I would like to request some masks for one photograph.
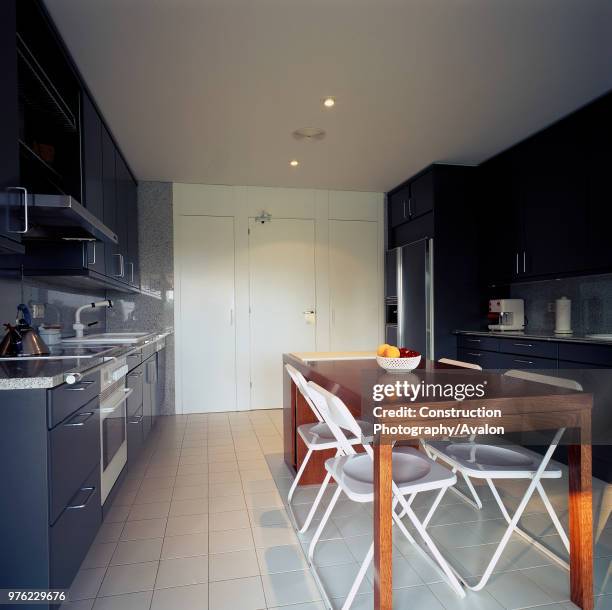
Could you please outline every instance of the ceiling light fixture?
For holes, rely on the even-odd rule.
[[[294,159],[290,161],[290,166],[295,167],[297,167],[299,165],[299,161]]]
[[[325,136],[325,132],[323,129],[316,127],[303,127],[298,129],[293,132],[293,137],[298,140],[307,140],[305,141],[322,140]]]
[[[325,98],[324,97],[323,104],[326,108],[330,108],[334,107],[335,103],[335,98],[333,97],[329,96]]]

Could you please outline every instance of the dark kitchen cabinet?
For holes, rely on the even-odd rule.
[[[519,277],[532,277],[577,272],[588,268],[587,251],[587,195],[586,132],[582,113],[577,113],[533,137],[518,147],[520,188],[519,213],[521,220],[521,240],[519,256]]]
[[[612,267],[612,249],[610,235],[610,228],[612,224],[612,180],[610,180],[610,173],[612,166],[612,95],[608,95],[593,104],[586,118],[586,127],[587,139],[586,154],[589,168],[587,184],[587,195],[588,235],[586,251],[589,259],[589,268],[595,271],[609,271]]]
[[[153,416],[153,425],[155,425],[157,418],[164,413],[164,406],[166,395],[166,384],[167,350],[165,340],[161,340],[164,341],[158,345],[156,356],[157,378],[156,394],[155,397],[156,398]]]
[[[83,188],[84,192],[83,203],[86,208],[99,219],[104,220],[104,181],[103,176],[102,121],[93,103],[87,94],[83,92],[82,101],[82,110]],[[94,241],[87,245],[87,266],[104,275],[106,269],[104,248],[105,244],[100,241]]]
[[[403,185],[391,192],[388,196],[388,221],[391,229],[417,218],[433,210],[434,204],[434,168],[429,168],[412,179],[408,183]]]
[[[143,412],[143,406],[141,405],[134,414],[127,416],[127,445],[128,453],[127,457],[128,461],[128,469],[135,465],[141,453],[144,443],[143,421],[144,417]]]
[[[397,265],[398,249],[387,250],[385,254],[385,298],[397,298]]]
[[[122,280],[134,286],[139,286],[138,241],[138,227],[137,194],[136,185],[126,164],[118,152],[116,158],[116,209],[119,238],[119,246],[118,250],[123,268],[123,275]]]
[[[103,222],[118,235],[119,244],[105,244],[105,256],[106,274],[110,277],[122,281],[125,275],[124,261],[121,252],[121,243],[125,238],[120,229],[120,218],[118,214],[117,198],[116,157],[116,149],[111,136],[107,129],[102,127],[102,166],[103,188]]]

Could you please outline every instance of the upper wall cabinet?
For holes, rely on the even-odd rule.
[[[404,223],[415,219],[432,210],[434,203],[434,171],[429,169],[406,184],[402,185],[390,193],[388,197],[388,218],[390,228],[394,228]]]
[[[480,264],[483,280],[490,284],[514,282],[612,269],[612,253],[607,228],[612,220],[612,189],[608,177],[612,156],[612,95],[608,95],[481,165],[478,170],[481,240]]]

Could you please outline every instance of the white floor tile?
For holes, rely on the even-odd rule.
[[[157,589],[200,584],[208,581],[208,556],[197,556],[191,557],[163,560],[160,562],[155,583],[155,588]]]
[[[104,596],[117,595],[142,591],[152,590],[154,585],[158,567],[158,562],[151,562],[109,567],[100,588],[99,596],[104,597]]]
[[[211,582],[209,585],[209,610],[263,610],[267,607],[260,577],[245,578],[223,581]]]
[[[308,565],[305,556],[301,549],[298,545],[283,545],[281,546],[275,546],[264,548],[258,548],[257,553],[260,569],[262,574],[271,574],[292,571],[308,570]]]
[[[254,549],[253,537],[250,529],[238,529],[240,530],[218,531],[211,531],[209,534],[210,538],[209,543],[209,551],[211,554],[216,553],[225,553],[237,551]]]
[[[197,515],[173,516],[168,518],[165,535],[168,536],[176,536],[189,534],[204,533],[208,531],[208,514],[195,514]]]
[[[145,592],[132,593],[108,597],[101,597],[96,600],[93,609],[96,610],[149,610],[152,596],[152,591],[143,591]]]
[[[154,591],[151,610],[208,610],[208,584],[200,584],[202,585],[184,586],[176,588],[160,589]]]
[[[120,565],[136,563],[141,563],[159,560],[163,543],[163,538],[150,539],[129,541],[120,541],[117,545],[109,565]]]
[[[210,531],[218,531],[242,529],[251,527],[251,524],[248,512],[244,510],[240,510],[236,511],[214,513],[209,516],[209,525]]]
[[[208,554],[208,533],[197,534],[169,537],[164,538],[161,556],[162,559],[166,559],[204,555]]]
[[[70,588],[69,598],[73,601],[95,598],[105,575],[106,568],[94,568],[79,571],[74,579]]]
[[[254,550],[245,550],[228,553],[221,553],[210,555],[210,565],[209,569],[210,581],[226,580],[256,576],[260,574],[257,556]]]
[[[317,601],[321,599],[321,595],[315,582],[309,571],[295,571],[293,572],[287,572],[263,575],[262,578],[267,604],[271,607]]]
[[[121,535],[121,540],[137,540],[163,537],[165,532],[167,519],[163,518],[158,519],[151,519],[136,521],[130,521],[126,522]]]

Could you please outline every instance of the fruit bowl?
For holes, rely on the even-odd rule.
[[[422,355],[416,355],[418,356],[392,358],[379,356],[376,357],[378,365],[389,372],[410,372],[419,366]]]

